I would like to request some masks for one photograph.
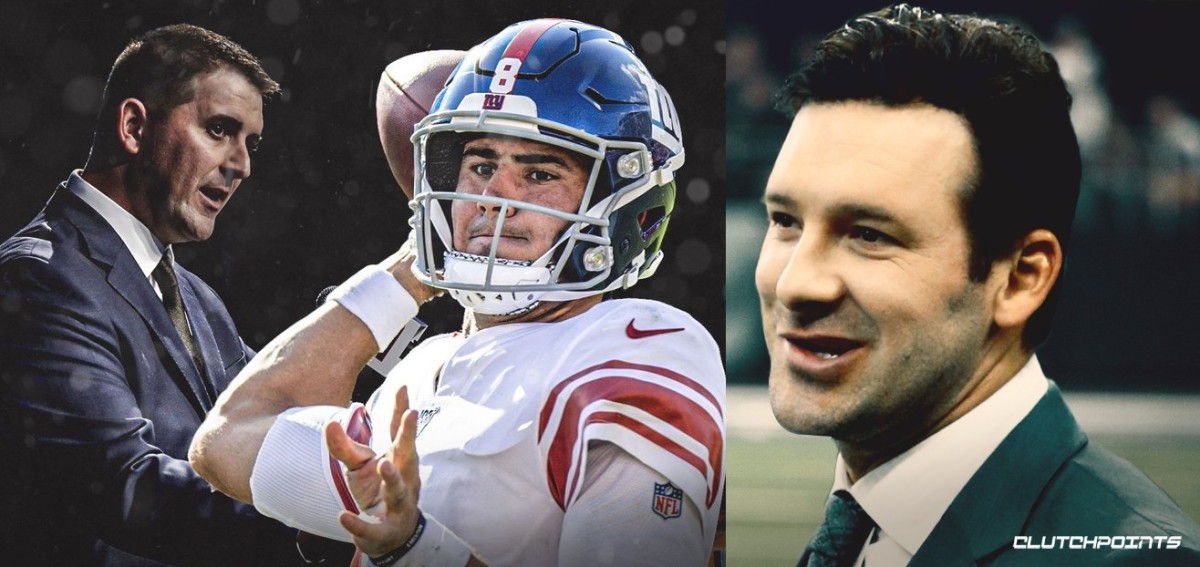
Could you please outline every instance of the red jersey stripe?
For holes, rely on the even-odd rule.
[[[576,381],[596,371],[607,369],[626,369],[643,371],[667,378],[690,388],[710,402],[723,419],[722,405],[709,390],[690,378],[666,368],[617,360],[611,360],[587,368],[569,377],[561,382],[552,389],[542,410],[539,421],[539,440],[542,436],[548,421],[562,391]]]
[[[705,506],[712,507],[721,480],[721,449],[709,453],[710,460],[708,464],[713,467],[713,474],[709,477],[704,461],[695,453],[679,444],[635,418],[619,412],[598,411],[589,415],[584,424],[585,428],[594,423],[608,423],[622,426],[661,447],[694,467],[710,479],[706,497]],[[573,478],[566,498],[560,505],[565,506],[565,502],[570,502],[582,481],[582,475],[577,475]],[[580,460],[584,457],[582,453],[576,459],[576,471]]]
[[[638,408],[675,427],[708,449],[708,464],[715,472],[710,481],[708,500],[714,498],[719,485],[723,446],[722,428],[702,406],[693,400],[663,385],[625,376],[607,376],[589,380],[572,391],[563,406],[561,419],[547,449],[547,463],[550,491],[560,506],[565,507],[574,488],[567,486],[572,463],[577,463],[576,448],[581,430],[580,421],[587,406],[597,401],[606,400]],[[621,414],[623,418],[607,422],[621,425],[689,463],[704,477],[710,477],[703,458],[632,417]],[[556,391],[543,408],[539,430],[539,442],[545,437],[547,424],[560,391]],[[588,416],[583,426],[597,421]]]

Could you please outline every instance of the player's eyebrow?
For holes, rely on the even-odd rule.
[[[568,163],[561,157],[557,155],[548,153],[526,153],[512,155],[512,160],[517,163],[522,164],[555,164],[564,167],[569,167]],[[487,147],[475,147],[465,149],[463,153],[464,157],[469,156],[474,156],[490,160],[497,160],[500,156],[494,149]]]
[[[513,156],[513,160],[522,164],[556,164],[565,167],[569,167],[565,160],[558,156],[550,154],[518,154]]]
[[[475,156],[485,159],[494,160],[499,158],[498,153],[493,149],[486,147],[477,147],[465,149],[463,153],[464,157],[471,156]]]

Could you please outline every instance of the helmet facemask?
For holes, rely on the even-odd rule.
[[[515,315],[532,309],[540,301],[571,301],[627,287],[652,274],[662,256],[659,250],[675,197],[674,171],[685,161],[675,111],[668,95],[653,79],[625,41],[612,32],[583,23],[559,20],[537,20],[516,24],[468,53],[413,134],[415,182],[412,220],[418,257],[413,271],[424,284],[448,290],[463,306],[483,315]],[[463,163],[465,146],[484,136],[535,142],[567,151],[587,162],[581,201],[568,205],[558,202],[553,208],[479,192]],[[506,258],[502,221],[513,214],[551,216],[561,228],[539,257]],[[454,208],[471,204],[496,215],[489,247],[472,238],[467,250],[455,249]],[[467,175],[468,186],[459,187],[459,174]]]
[[[447,290],[465,307],[486,315],[515,315],[532,309],[540,301],[570,301],[628,286],[651,273],[647,257],[633,259],[628,273],[614,274],[616,256],[629,251],[628,238],[614,246],[610,225],[614,212],[644,197],[648,191],[661,185],[674,184],[668,172],[652,170],[650,152],[638,142],[613,142],[580,132],[556,132],[553,124],[534,125],[537,119],[486,112],[480,113],[449,112],[447,116],[432,115],[418,125],[414,140],[419,185],[411,204],[418,248],[417,275],[426,284]],[[537,142],[561,148],[583,157],[587,165],[587,182],[575,211],[563,211],[513,199],[456,191],[465,145],[484,136],[499,136]],[[535,260],[515,260],[498,255],[504,222],[515,212],[548,216],[566,223],[548,250]],[[455,249],[452,209],[458,201],[498,209],[491,245],[485,255]],[[665,228],[672,198],[643,219],[653,232]],[[610,162],[628,176],[615,194],[611,189]],[[454,120],[457,113],[469,118],[470,126]],[[528,122],[533,128],[514,126]],[[660,254],[655,245],[654,263]]]

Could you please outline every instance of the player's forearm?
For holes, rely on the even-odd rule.
[[[249,480],[258,452],[267,433],[280,413],[293,407],[320,405],[346,405],[349,401],[358,372],[377,349],[375,341],[366,325],[340,305],[330,301],[285,331],[258,353],[221,396],[194,437],[189,456],[195,469],[221,491],[246,502],[252,501]]]
[[[359,371],[373,355],[383,350],[416,312],[419,304],[433,296],[433,290],[417,285],[409,269],[412,259],[411,252],[403,248],[379,266],[368,266],[337,288],[324,305],[283,332],[254,357],[222,395],[193,440],[189,457],[198,471],[222,491],[247,502],[251,501],[249,479],[264,439],[279,414],[293,407],[327,405],[343,406],[348,403]]]
[[[346,405],[349,401],[358,372],[378,350],[375,340],[365,324],[339,304],[329,301],[315,311],[291,326],[272,341],[250,361],[217,402],[217,409],[223,409],[235,415],[277,414],[292,407],[315,405]]]

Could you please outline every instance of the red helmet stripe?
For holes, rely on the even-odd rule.
[[[541,19],[530,23],[523,28],[510,42],[502,56],[504,58],[515,58],[523,62],[525,58],[531,50],[534,45],[543,34],[552,27],[563,21],[562,19]]]

